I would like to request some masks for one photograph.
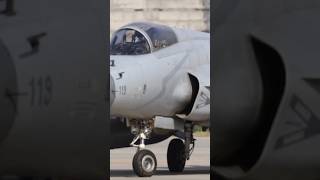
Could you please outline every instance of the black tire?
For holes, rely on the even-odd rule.
[[[151,151],[147,150],[140,150],[142,151],[138,151],[134,156],[132,163],[134,172],[140,177],[148,177],[152,176],[155,172],[157,167],[157,161],[155,156]]]
[[[167,161],[168,167],[170,172],[182,172],[184,169],[186,160],[185,153],[185,147],[184,142],[180,139],[175,138],[177,139],[172,139],[169,144],[167,152]]]

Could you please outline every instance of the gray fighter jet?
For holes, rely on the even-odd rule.
[[[111,54],[110,61],[110,93],[111,105],[112,127],[116,127],[122,124],[125,129],[122,131],[112,128],[111,133],[120,136],[127,133],[127,137],[119,137],[117,141],[111,142],[111,148],[126,147],[130,145],[138,148],[133,160],[133,168],[135,173],[139,176],[152,176],[156,169],[157,163],[155,155],[150,151],[145,149],[145,142],[151,143],[158,142],[172,135],[179,137],[171,141],[168,148],[167,159],[169,170],[175,172],[179,172],[183,171],[186,161],[190,158],[194,146],[193,129],[194,125],[200,125],[204,127],[209,127],[210,105],[210,37],[209,33],[199,32],[188,30],[171,28],[167,26],[143,22],[135,22],[122,27],[114,33],[111,39],[110,50]],[[135,137],[129,136],[129,130]]]

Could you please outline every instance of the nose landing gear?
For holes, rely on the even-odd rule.
[[[155,172],[157,167],[157,161],[155,155],[149,150],[144,149],[145,147],[145,141],[148,137],[152,131],[153,125],[153,121],[151,120],[135,120],[130,122],[131,128],[131,132],[136,136],[130,144],[131,146],[136,147],[137,147],[137,151],[135,155],[134,156],[132,163],[133,169],[136,174],[141,177],[148,177],[152,176]],[[135,144],[138,142],[139,140],[139,144]]]

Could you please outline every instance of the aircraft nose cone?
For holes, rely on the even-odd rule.
[[[113,103],[115,98],[115,85],[113,77],[110,75],[110,107]]]

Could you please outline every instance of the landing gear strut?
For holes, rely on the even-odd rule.
[[[186,160],[190,160],[189,159],[193,151],[195,143],[195,139],[193,137],[193,127],[192,123],[186,121],[185,126],[185,135],[184,142],[180,139],[176,138],[171,140],[168,147],[167,154],[167,161],[168,167],[170,172],[182,172],[184,169]]]
[[[130,144],[131,146],[136,147],[137,147],[137,151],[135,155],[134,156],[132,163],[133,169],[136,174],[141,177],[149,177],[153,175],[156,170],[157,166],[157,161],[155,156],[151,151],[144,149],[145,147],[145,139],[147,139],[150,134],[151,134],[153,126],[153,121],[151,120],[132,120],[130,123],[131,128],[131,132],[136,136]],[[139,142],[139,144],[135,143]]]
[[[185,156],[187,160],[189,160],[192,153],[194,149],[195,144],[195,140],[193,136],[193,124],[190,122],[186,122],[185,125]]]

